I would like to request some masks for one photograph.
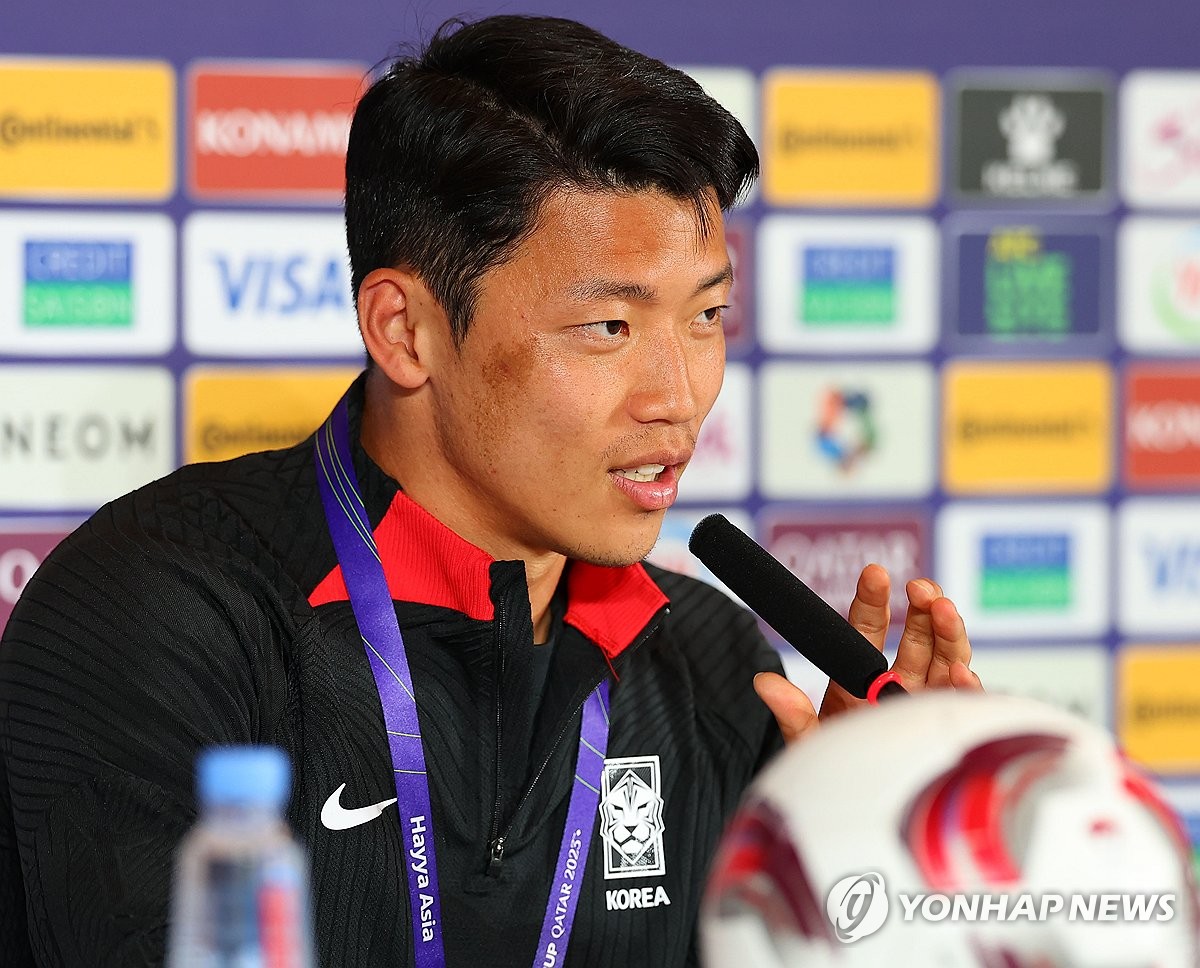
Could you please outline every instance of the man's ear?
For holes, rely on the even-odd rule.
[[[409,389],[416,389],[428,380],[438,341],[449,334],[448,319],[419,276],[402,269],[381,268],[372,271],[362,280],[357,299],[359,324],[367,351],[381,370],[397,385]]]

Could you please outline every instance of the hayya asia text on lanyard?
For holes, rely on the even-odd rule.
[[[444,968],[445,963],[431,800],[414,687],[396,613],[355,474],[349,440],[348,404],[345,395],[316,434],[314,457],[324,513],[379,694],[391,756],[404,846],[415,968]],[[607,748],[609,684],[605,678],[589,696],[584,705],[579,748],[565,826],[533,968],[559,964],[567,949],[597,814],[600,780]]]

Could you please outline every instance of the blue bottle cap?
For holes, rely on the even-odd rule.
[[[201,753],[197,767],[198,788],[201,800],[205,806],[243,805],[282,808],[290,792],[291,773],[289,761],[281,749],[269,746],[226,746],[209,748]]]

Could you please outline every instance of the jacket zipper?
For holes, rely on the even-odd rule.
[[[578,705],[574,708],[556,737],[554,743],[539,767],[513,812],[508,825],[502,834],[498,834],[499,820],[499,757],[497,753],[497,796],[493,815],[491,839],[488,843],[489,859],[487,871],[489,876],[499,876],[503,862],[506,840],[521,810],[529,799],[533,791],[561,744],[575,716],[580,712],[588,697],[603,680],[602,676],[594,682]],[[632,652],[657,631],[663,618],[669,614],[669,607],[664,607],[650,622],[643,631],[621,654]],[[498,722],[500,704],[497,700]]]
[[[501,806],[501,785],[500,778],[502,758],[502,702],[504,667],[503,633],[506,608],[505,599],[501,599],[497,607],[495,632],[496,666],[497,671],[496,686],[495,714],[496,736],[494,770],[495,784],[490,839],[488,844],[490,856],[487,871],[489,875],[498,875],[503,856],[505,838],[499,835],[500,810]]]

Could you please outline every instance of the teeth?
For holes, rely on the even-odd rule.
[[[638,482],[647,482],[652,481],[661,473],[665,470],[665,465],[653,464],[647,464],[636,468],[628,469],[620,469],[616,472],[626,478]]]

